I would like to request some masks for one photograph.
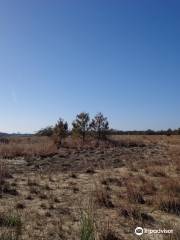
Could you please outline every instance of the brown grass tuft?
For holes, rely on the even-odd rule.
[[[175,214],[179,216],[180,216],[180,202],[178,197],[178,199],[173,196],[169,195],[169,196],[160,197],[158,207],[159,205],[159,209],[165,212]]]
[[[131,183],[127,183],[126,188],[127,186],[127,197],[129,201],[130,202],[134,203],[145,204],[145,202],[144,198],[140,192],[139,188],[136,188],[138,187],[132,185]]]
[[[111,198],[106,188],[102,186],[102,185],[98,183],[98,185],[96,182],[95,187],[94,195],[95,197],[95,202],[99,204],[97,205],[108,208],[113,208],[114,206],[114,205],[111,200]]]

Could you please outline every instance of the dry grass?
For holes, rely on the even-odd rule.
[[[123,240],[124,238],[118,234],[113,230],[113,228],[109,222],[105,223],[103,223],[100,229],[99,238],[98,240]]]
[[[142,204],[145,204],[145,202],[144,198],[139,189],[139,188],[136,187],[138,186],[133,186],[133,185],[128,183],[126,187],[127,187],[127,198],[129,201],[130,202]]]
[[[10,177],[10,175],[8,167],[6,163],[4,163],[6,162],[1,160],[0,163],[0,187],[3,183],[4,184],[6,178]]]
[[[158,202],[159,209],[165,212],[175,214],[179,216],[180,216],[180,199],[178,198],[173,197],[175,196],[169,195],[163,195],[165,196],[160,196]]]
[[[96,202],[99,206],[109,208],[113,208],[114,206],[113,202],[112,204],[110,193],[109,195],[107,187],[101,186],[103,185],[99,183],[95,183],[94,197]]]
[[[17,138],[10,139],[9,143],[0,145],[0,168],[0,180],[3,191],[0,200],[0,213],[6,213],[1,217],[10,216],[9,207],[21,212],[21,222],[23,227],[19,233],[19,239],[28,240],[57,240],[61,239],[68,240],[90,239],[97,240],[135,240],[134,227],[141,226],[154,229],[163,227],[164,221],[169,221],[176,232],[173,236],[159,236],[163,239],[174,240],[179,239],[178,225],[180,225],[179,216],[180,184],[179,180],[180,170],[180,136],[112,136],[112,140],[97,145],[92,141],[81,146],[80,142],[69,138],[61,148],[57,150],[50,139],[45,137]],[[16,239],[16,226],[5,226],[4,222],[0,227],[0,233],[4,235],[2,239]],[[87,214],[88,200],[90,196],[93,201],[92,209],[93,214]],[[156,240],[152,235],[151,240]],[[81,206],[82,211],[78,211]]]
[[[13,158],[21,156],[46,156],[55,154],[57,151],[57,149],[54,143],[50,138],[46,137],[38,137],[24,138],[18,137],[18,139],[14,138],[10,139],[9,143],[7,144],[0,144],[0,157],[5,158]]]
[[[5,240],[20,240],[22,233],[23,224],[21,218],[21,216],[17,213],[12,213],[14,212],[8,213],[3,213],[5,212],[1,213],[0,214],[0,227],[3,228],[3,229],[0,234],[0,239]]]

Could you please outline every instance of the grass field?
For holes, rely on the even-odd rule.
[[[0,239],[50,240],[123,240],[144,239],[180,240],[180,136],[110,136],[109,141],[103,142],[98,145],[92,141],[81,146],[79,142],[69,138],[61,149],[57,149],[52,140],[47,137],[33,137],[25,138],[13,138],[6,144],[0,144]],[[174,234],[145,234],[139,237],[134,234],[134,230],[137,226],[152,229],[174,229]]]

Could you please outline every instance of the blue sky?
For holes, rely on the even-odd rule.
[[[112,0],[15,0],[0,0],[0,112],[0,131],[11,132],[33,132],[45,126],[54,124],[60,116],[71,123],[77,113],[83,111],[89,112],[92,116],[101,110],[109,119],[111,127],[121,129],[157,129],[176,128],[180,127],[180,27],[180,2],[176,0]]]

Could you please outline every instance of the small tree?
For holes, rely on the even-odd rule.
[[[82,136],[83,143],[84,143],[86,135],[89,129],[89,123],[90,119],[89,114],[85,112],[81,112],[81,113],[77,115],[75,120],[74,120],[72,124],[73,126],[73,127],[72,131],[76,133],[77,133]]]
[[[68,123],[66,122],[64,122],[64,120],[60,118],[54,128],[54,132],[53,137],[54,135],[54,140],[57,146],[59,147],[62,143],[63,140],[67,137],[68,133]]]
[[[109,124],[107,118],[103,116],[103,114],[102,113],[98,113],[94,118],[91,122],[90,125],[91,130],[95,132],[97,135],[98,140],[102,139],[104,138],[106,133],[109,128]]]
[[[179,136],[180,134],[180,128],[178,128],[177,133]]]
[[[166,133],[167,136],[171,136],[173,132],[172,129],[169,128]]]
[[[49,136],[49,137],[53,135],[53,127],[52,126],[48,126],[48,127],[42,129],[37,132],[36,135],[41,136]]]

